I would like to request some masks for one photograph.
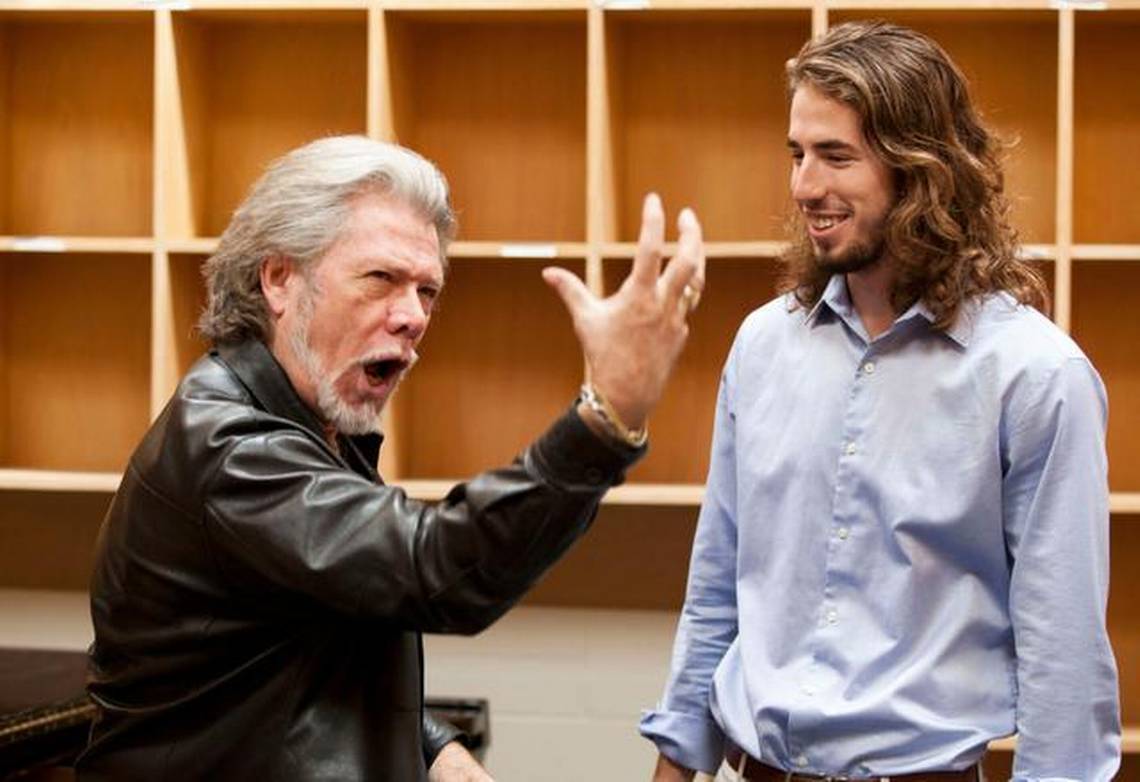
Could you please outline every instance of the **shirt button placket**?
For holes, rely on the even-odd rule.
[[[867,358],[860,363],[857,374],[865,377],[873,375],[876,370],[876,365],[873,359]],[[859,448],[854,439],[846,441],[842,452],[848,457],[853,457],[859,452]],[[846,526],[839,526],[835,532],[835,537],[841,541],[846,541],[850,535],[850,529]],[[827,624],[836,624],[837,618],[831,618],[835,612],[832,610],[828,612],[827,619]]]

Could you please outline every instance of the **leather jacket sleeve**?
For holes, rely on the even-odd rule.
[[[423,724],[422,741],[425,764],[429,769],[439,752],[450,742],[458,740],[464,743],[464,733],[448,722],[434,718],[426,709],[423,714]]]
[[[390,623],[402,629],[430,632],[475,633],[501,616],[588,527],[607,488],[621,481],[625,469],[644,453],[611,444],[592,434],[572,408],[509,466],[482,474],[453,488],[443,501],[432,504],[410,499],[400,488],[377,484],[344,468],[326,443],[302,428],[282,428],[280,418],[262,421],[257,415],[231,421],[212,434],[219,446],[215,471],[206,484],[202,529],[219,571],[235,590],[259,600],[266,609],[304,616],[329,610]]]

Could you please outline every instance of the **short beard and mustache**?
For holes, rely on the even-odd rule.
[[[885,220],[874,227],[869,237],[864,241],[857,241],[839,255],[830,255],[820,250],[811,238],[806,221],[802,215],[797,215],[796,222],[803,246],[810,249],[813,261],[817,269],[828,274],[844,274],[860,272],[874,265],[884,257],[886,248]]]
[[[825,255],[813,246],[815,262],[821,270],[833,274],[845,274],[859,272],[872,266],[883,257],[885,242],[881,234],[871,238],[871,242],[854,244],[841,254],[833,257]]]
[[[304,292],[299,305],[298,316],[289,334],[290,346],[316,390],[316,400],[318,412],[323,419],[334,426],[337,432],[349,436],[380,433],[380,417],[387,400],[366,402],[358,405],[350,405],[338,395],[333,382],[361,360],[352,361],[330,372],[311,348],[309,341],[316,292],[310,287]]]

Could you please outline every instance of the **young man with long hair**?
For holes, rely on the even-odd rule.
[[[1104,626],[1108,579],[1108,500],[1104,438],[1106,399],[1100,379],[1078,347],[1043,315],[1047,292],[1036,270],[1019,258],[1000,166],[1000,145],[979,119],[960,71],[937,44],[913,31],[879,22],[838,25],[789,61],[791,181],[797,236],[787,254],[783,296],[749,315],[739,331],[722,376],[710,469],[666,693],[640,727],[660,751],[655,780],[690,779],[698,769],[726,779],[979,780],[985,747],[995,738],[1017,733],[1015,780],[1109,780],[1119,766],[1120,724],[1115,663]]]

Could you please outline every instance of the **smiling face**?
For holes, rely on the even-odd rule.
[[[330,427],[346,435],[378,431],[380,412],[404,374],[416,360],[416,348],[425,331],[444,280],[438,237],[434,225],[412,207],[381,194],[365,193],[352,198],[347,224],[339,239],[305,273],[288,259],[268,259],[262,266],[262,288],[276,321],[271,348],[304,402]]]
[[[887,217],[895,202],[895,194],[890,171],[869,146],[864,138],[858,113],[850,106],[827,96],[809,83],[804,83],[795,89],[791,104],[788,144],[793,158],[791,181],[792,196],[803,217],[818,265],[832,274],[857,272],[878,262],[884,255],[884,230]]]

